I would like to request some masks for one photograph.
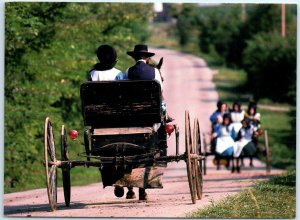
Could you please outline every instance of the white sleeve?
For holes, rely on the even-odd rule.
[[[95,77],[95,72],[97,71],[93,70],[91,72],[90,70],[88,81],[97,81],[93,78]]]
[[[254,116],[254,119],[259,120],[261,119],[261,117],[260,113],[256,113]]]

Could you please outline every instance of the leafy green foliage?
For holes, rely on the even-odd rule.
[[[95,52],[98,46],[105,43],[114,46],[117,51],[119,61],[116,67],[123,71],[134,62],[125,52],[133,49],[134,44],[143,42],[147,37],[147,21],[152,15],[151,4],[99,3],[56,3],[10,2],[5,4],[5,99],[5,156],[4,181],[5,193],[22,189],[44,187],[43,147],[44,131],[44,120],[48,115],[53,123],[57,152],[60,151],[59,135],[62,123],[69,129],[77,129],[81,135],[84,129],[81,113],[81,104],[79,90],[80,86],[86,79],[88,72],[97,61]],[[88,174],[89,170],[72,169],[72,175],[76,176],[77,172],[81,177],[86,173],[89,178],[78,178],[82,181],[99,181],[99,171],[97,176]],[[69,141],[70,156],[72,160],[79,152],[83,152],[84,148],[77,142]],[[75,184],[82,184],[76,180]]]
[[[245,69],[248,74],[248,82],[251,86],[252,91],[256,99],[267,97],[277,101],[296,103],[296,34],[283,38],[277,33],[262,33],[254,36],[253,39],[247,42],[247,47],[244,52],[244,63]]]
[[[194,5],[190,4],[183,4],[183,6],[180,12],[178,12],[177,19],[176,27],[177,27],[179,39],[179,44],[182,46],[186,46],[190,38],[191,33],[193,33],[193,29],[195,25],[196,21],[196,11]]]
[[[236,56],[238,55],[237,51],[241,49],[240,48],[242,43],[239,39],[238,35],[240,34],[242,21],[241,20],[241,14],[240,5],[225,5],[225,6],[213,8],[199,8],[198,28],[200,29],[199,38],[199,47],[203,52],[208,53],[215,51],[217,52],[219,56],[223,58],[223,63],[231,64],[241,58]]]
[[[214,64],[225,65],[229,67],[240,68],[244,69],[248,75],[247,88],[249,88],[257,101],[263,98],[269,98],[277,102],[288,102],[295,105],[296,95],[296,10],[296,5],[286,5],[286,30],[287,36],[283,39],[280,34],[281,20],[281,4],[222,4],[221,6],[205,7],[195,7],[195,5],[183,4],[180,9],[179,5],[173,9],[170,14],[177,19],[177,29],[180,37],[179,44],[185,46],[188,44],[193,44],[194,53],[198,53],[195,48],[199,45],[199,50],[214,57],[215,61]],[[193,42],[194,35],[198,33],[198,42]]]

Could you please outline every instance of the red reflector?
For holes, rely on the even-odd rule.
[[[69,137],[72,139],[76,139],[78,136],[78,132],[75,130],[70,130],[69,133]]]
[[[170,124],[168,124],[165,126],[165,130],[168,135],[170,135],[174,130],[174,126]]]

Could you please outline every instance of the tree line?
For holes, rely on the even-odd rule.
[[[194,4],[188,4],[178,5],[170,4],[166,6],[169,10],[169,16],[177,19],[176,26],[179,44],[183,47],[187,46],[189,43],[193,43],[200,52],[211,55],[218,65],[224,65],[234,68],[244,69],[247,73],[247,88],[253,95],[256,101],[262,98],[267,98],[277,102],[289,103],[295,105],[296,101],[296,47],[297,5],[286,5],[285,16],[286,36],[282,38],[281,31],[281,4],[222,4],[221,6],[205,7],[199,7]]]

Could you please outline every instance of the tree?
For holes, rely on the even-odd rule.
[[[98,3],[67,3],[51,2],[47,3],[33,2],[10,2],[5,4],[5,132],[5,166],[4,170],[5,182],[4,186],[6,192],[27,188],[44,187],[43,168],[43,122],[48,115],[52,118],[57,148],[59,144],[59,132],[61,124],[65,124],[66,128],[72,128],[80,130],[84,129],[81,111],[81,106],[79,90],[81,83],[86,80],[86,74],[96,61],[95,51],[99,45],[105,43],[113,45],[118,52],[119,60],[117,67],[123,70],[130,65],[131,58],[126,55],[125,51],[131,50],[134,44],[142,42],[146,39],[148,18],[152,16],[152,4]],[[71,142],[69,145],[72,150],[69,154],[73,157],[83,150]]]

